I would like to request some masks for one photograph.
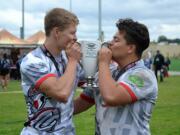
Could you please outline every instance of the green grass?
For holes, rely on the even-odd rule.
[[[153,112],[152,118],[150,123],[152,135],[176,135],[180,134],[180,83],[179,85],[180,80],[180,76],[172,76],[169,78],[165,78],[165,80],[163,83],[159,83],[159,94],[157,102]],[[15,81],[11,81],[8,87],[8,89],[9,93],[2,92],[2,89],[0,89],[0,135],[19,135],[20,132],[23,127],[23,124],[26,118],[26,108],[23,94],[21,93],[14,93],[10,91],[21,91],[20,84],[19,82]],[[94,107],[85,112],[75,116],[74,119],[77,135],[93,135],[94,133],[94,115],[95,111]],[[76,93],[77,96],[80,93]]]
[[[19,134],[21,129],[22,129],[24,120],[25,120],[26,114],[24,99],[22,94],[1,94],[0,97],[0,135],[17,135]]]
[[[93,135],[95,130],[95,125],[94,127],[95,123],[94,122],[95,118],[94,120],[95,114],[95,107],[90,108],[88,111],[82,113],[75,116],[74,117],[74,121],[76,132],[77,135]]]
[[[25,107],[24,97],[22,93],[13,93],[13,91],[21,91],[21,89],[20,82],[16,81],[10,81],[10,83],[8,86],[8,92],[12,92],[7,94],[5,90],[4,92],[0,86],[0,135],[19,135],[20,131],[23,127],[23,123],[25,119],[26,115],[26,109],[25,111],[26,105]]]
[[[179,135],[180,133],[180,76],[174,76],[166,79],[165,77],[165,82],[161,83],[159,83],[159,89],[158,98],[153,115],[151,122],[151,128],[153,135]]]
[[[171,58],[170,70],[173,71],[180,71],[180,58]]]

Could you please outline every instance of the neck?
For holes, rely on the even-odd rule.
[[[51,40],[47,38],[44,44],[44,45],[49,52],[55,57],[59,56],[60,52],[61,54],[62,49],[58,47],[56,42]]]
[[[140,59],[137,57],[133,57],[129,58],[126,58],[122,60],[120,58],[119,61],[117,61],[119,68],[121,68],[121,69],[127,66],[128,64],[138,61]]]

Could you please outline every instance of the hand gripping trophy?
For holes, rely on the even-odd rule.
[[[94,82],[94,76],[97,71],[98,65],[97,67],[98,63],[97,61],[98,59],[97,57],[98,53],[99,49],[100,51],[101,45],[99,41],[80,41],[81,49],[83,54],[82,59],[82,65],[85,73],[86,83],[83,87],[97,87],[97,86]]]

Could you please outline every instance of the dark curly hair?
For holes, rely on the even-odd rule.
[[[148,48],[150,42],[149,33],[147,27],[143,24],[140,23],[136,21],[132,21],[134,20],[128,18],[124,19],[119,19],[117,23],[116,24],[117,27],[119,31],[121,31],[125,32],[125,38],[128,44],[135,44],[136,46],[136,53],[138,57],[141,57],[143,52],[146,48]]]

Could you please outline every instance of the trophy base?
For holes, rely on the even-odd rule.
[[[91,84],[86,83],[80,87],[84,89],[87,88],[98,88],[98,87],[95,83]]]
[[[81,88],[85,89],[86,88],[98,88],[98,87],[94,81],[94,78],[92,76],[88,76],[86,79],[86,81],[82,86],[81,84]]]

